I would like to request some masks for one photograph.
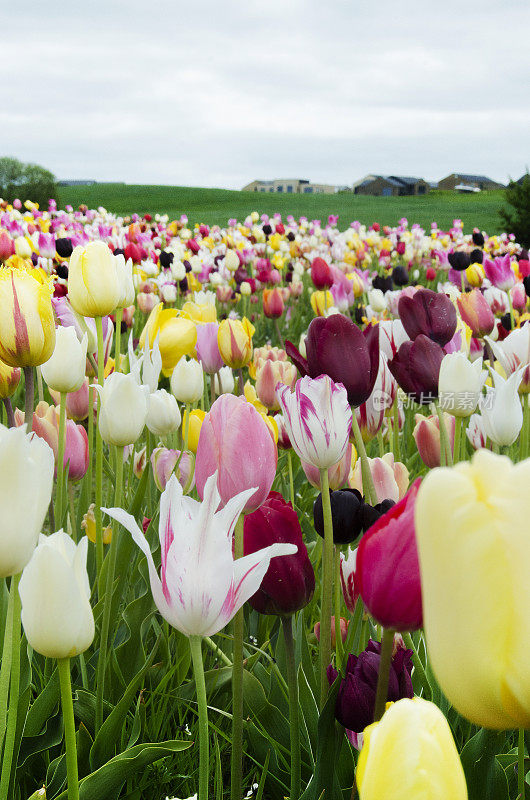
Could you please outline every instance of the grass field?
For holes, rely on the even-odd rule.
[[[187,214],[191,223],[200,222],[223,225],[233,216],[241,220],[252,211],[271,214],[275,212],[325,220],[329,214],[339,214],[339,228],[345,228],[353,219],[369,224],[373,222],[395,225],[401,217],[407,217],[409,224],[418,223],[428,228],[434,220],[443,230],[450,226],[454,218],[462,218],[467,233],[475,226],[491,234],[501,232],[502,226],[498,213],[505,197],[502,189],[474,195],[463,195],[447,191],[434,191],[423,197],[370,197],[346,192],[333,195],[296,195],[266,194],[215,189],[168,186],[101,183],[91,186],[61,187],[59,197],[61,207],[69,203],[75,208],[85,202],[91,209],[102,205],[108,210],[121,215],[135,213],[166,213],[171,218],[177,218],[183,213]]]

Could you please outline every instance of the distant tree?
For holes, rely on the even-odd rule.
[[[505,199],[511,208],[505,207],[500,210],[500,215],[507,232],[515,234],[516,240],[525,247],[530,247],[530,175],[527,171],[521,182],[510,181],[505,192]]]
[[[26,164],[12,157],[1,157],[0,162],[0,197],[11,203],[16,197],[23,201],[30,200],[42,206],[47,204],[48,200],[57,196],[57,188],[55,176],[50,171],[39,165],[30,163]]]

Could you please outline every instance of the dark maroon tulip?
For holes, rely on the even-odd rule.
[[[412,485],[405,496],[375,523],[361,539],[357,552],[355,572],[355,583],[364,604],[373,618],[384,627],[402,631],[418,630],[423,625],[421,584],[414,518],[416,499],[422,481],[419,477]]]
[[[366,649],[357,656],[350,654],[347,663],[345,676],[340,685],[335,708],[336,719],[347,729],[359,733],[363,731],[365,727],[373,722],[381,648],[381,643],[370,639]],[[389,676],[387,700],[392,701],[413,697],[413,689],[411,677],[412,665],[412,651],[403,647],[401,637],[396,637]],[[330,665],[327,670],[328,682],[333,684],[339,673]]]
[[[313,283],[317,289],[324,289],[330,287],[333,282],[333,278],[330,267],[326,261],[320,257],[316,257],[312,262],[311,271],[311,278]]]
[[[399,316],[408,335],[412,341],[420,334],[424,334],[442,347],[451,340],[456,330],[457,322],[457,315],[454,306],[446,295],[427,289],[420,289],[412,297],[402,296],[399,301],[398,308]]]
[[[438,382],[441,362],[445,354],[440,346],[421,333],[414,341],[408,341],[403,343],[392,360],[388,362],[389,369],[403,391],[418,403],[427,404],[436,399],[438,395]]]
[[[335,544],[347,544],[351,543],[374,524],[382,514],[386,513],[395,503],[391,500],[387,499],[373,507],[365,502],[360,492],[356,489],[330,490],[330,499],[333,528],[333,540]],[[314,503],[313,510],[314,527],[317,533],[324,539],[324,524],[322,498],[321,492]]]
[[[356,407],[366,401],[372,392],[376,380],[379,367],[379,335],[377,326],[370,326],[363,333],[352,320],[340,314],[334,314],[327,318],[317,317],[310,324],[306,340],[307,360],[303,358],[292,343],[286,342],[286,351],[302,374],[315,378],[323,374],[328,375],[333,381],[342,383],[347,390],[349,403]]]
[[[467,269],[471,263],[470,256],[468,253],[461,251],[455,251],[448,254],[448,260],[452,268],[458,271],[463,271]]]
[[[270,614],[289,615],[306,606],[313,596],[315,585],[314,571],[306,549],[297,515],[290,504],[286,502],[280,493],[272,491],[259,509],[245,516],[244,525],[244,554],[248,555],[275,543],[288,543],[297,545],[298,551],[294,555],[280,556],[273,559],[259,589],[249,600],[252,607],[261,614]]]

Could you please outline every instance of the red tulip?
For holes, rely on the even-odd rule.
[[[384,627],[402,631],[416,630],[422,626],[422,602],[420,574],[414,522],[415,501],[421,481],[418,477],[404,497],[376,522],[361,539],[357,553],[355,572],[356,587],[366,607],[375,620]]]
[[[457,301],[458,306],[462,320],[471,328],[474,337],[482,338],[485,334],[490,334],[495,324],[495,319],[490,307],[484,296],[478,288],[474,288],[471,292],[463,294]]]
[[[284,302],[281,290],[277,287],[272,289],[264,289],[263,294],[263,310],[266,317],[271,318],[278,318],[282,316],[284,309]]]
[[[252,607],[260,613],[286,615],[294,613],[307,605],[313,596],[315,585],[314,571],[305,546],[298,517],[290,504],[277,492],[271,492],[259,509],[246,516],[244,522],[244,554],[248,555],[276,543],[285,543],[297,545],[298,550],[294,555],[279,556],[272,560],[259,589],[249,600]]]
[[[325,260],[317,256],[312,262],[311,271],[311,278],[316,288],[321,289],[329,288],[333,282],[333,278],[330,266]]]

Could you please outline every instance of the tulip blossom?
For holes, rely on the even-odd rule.
[[[135,443],[140,436],[145,425],[148,411],[149,387],[142,385],[140,387],[132,374],[112,373],[105,381],[103,386],[96,386],[101,402],[98,424],[101,435],[105,442],[121,447]]]
[[[380,625],[400,631],[415,630],[422,626],[422,591],[415,534],[414,510],[421,479],[417,479],[405,496],[375,523],[361,539],[357,553],[356,578],[359,592],[368,611]]]
[[[314,285],[318,289],[322,289],[329,288],[333,282],[333,277],[331,269],[328,263],[320,257],[317,257],[313,259],[311,267],[311,279]]]
[[[461,318],[471,329],[474,337],[482,338],[493,330],[495,319],[490,307],[485,297],[479,290],[475,288],[471,292],[463,294],[457,299],[457,303]]]
[[[365,728],[363,747],[357,764],[356,777],[360,800],[400,800],[407,798],[422,800],[433,799],[467,800],[468,796],[465,777],[449,725],[443,713],[435,704],[420,698],[403,698],[391,706],[380,721]]]
[[[117,273],[120,290],[120,296],[116,305],[116,309],[124,309],[134,303],[136,294],[133,282],[133,276],[132,272],[133,268],[132,260],[128,257],[127,262],[123,254],[119,254],[118,256],[114,256],[114,266]]]
[[[170,383],[172,393],[177,400],[184,403],[189,404],[196,402],[202,397],[204,389],[204,376],[201,365],[196,361],[192,359],[187,360],[184,355],[176,365],[172,373]]]
[[[506,380],[496,371],[491,372],[494,383],[494,388],[486,386],[486,396],[481,398],[480,408],[482,419],[482,428],[489,439],[498,446],[507,446],[513,444],[522,428],[523,420],[523,412],[518,393],[518,388],[522,378],[523,370],[519,369]]]
[[[523,367],[521,382],[519,388],[520,393],[530,393],[530,323],[526,323],[520,328],[513,330],[504,340],[496,342],[487,337],[487,341],[508,377]]]
[[[260,613],[286,615],[294,613],[307,605],[313,596],[315,585],[314,571],[302,536],[302,532],[298,518],[290,503],[286,502],[278,492],[270,492],[268,497],[258,510],[245,516],[244,525],[244,554],[248,555],[274,543],[286,543],[296,545],[297,553],[274,558],[258,590],[249,600],[251,606]]]
[[[193,354],[197,339],[197,328],[192,320],[177,316],[178,312],[176,309],[164,309],[163,304],[158,303],[152,310],[140,337],[139,348],[144,348],[146,341],[152,349],[157,338],[162,362],[162,371],[165,376],[169,377],[182,356]]]
[[[235,382],[233,372],[229,366],[223,366],[213,377],[215,391],[216,395],[227,394],[233,393],[235,386]]]
[[[386,499],[390,499],[396,502],[404,496],[409,484],[409,472],[404,463],[394,461],[393,453],[387,453],[383,457],[367,458],[378,501],[381,502]],[[363,486],[361,466],[361,461],[357,460],[349,480],[350,487],[363,493]]]
[[[355,579],[356,569],[357,549],[352,550],[348,549],[347,554],[340,553],[340,576],[343,595],[346,606],[350,613],[354,614],[359,593]]]
[[[194,465],[195,461],[193,455],[189,452],[181,452],[180,450],[170,449],[163,447],[156,447],[151,454],[151,463],[155,482],[160,492],[164,491],[169,480],[172,474],[175,474],[186,493],[192,490],[194,485]]]
[[[466,429],[466,435],[474,450],[488,447],[488,436],[484,428],[484,418],[478,414],[473,414],[469,419],[468,425]],[[435,465],[440,467],[440,464]]]
[[[409,337],[413,340],[421,334],[427,336],[442,347],[450,341],[456,329],[457,319],[455,308],[447,296],[428,289],[419,289],[412,298],[404,295],[399,299],[398,310],[400,319]]]
[[[277,393],[287,432],[293,448],[301,460],[309,463],[320,469],[326,469],[338,463],[343,457],[347,449],[351,427],[352,415],[344,385],[335,383],[326,374],[318,378],[305,377],[298,380],[293,393],[287,386],[278,385]]]
[[[60,393],[69,393],[78,391],[81,387],[85,378],[85,373],[88,337],[86,332],[80,342],[73,327],[59,327],[56,331],[56,339],[54,351],[50,359],[41,366],[42,375],[49,388]]]
[[[277,450],[272,434],[258,411],[242,397],[231,395],[222,395],[213,404],[202,423],[197,450],[195,477],[198,493],[202,498],[208,478],[215,472],[218,477],[218,489],[224,505],[240,490],[257,487],[248,500],[245,508],[246,512],[256,510],[262,504],[269,494],[275,476],[277,463]]]
[[[485,274],[489,281],[496,287],[504,291],[508,291],[515,283],[515,275],[512,269],[510,255],[507,254],[503,257],[497,257],[492,261],[488,258],[484,258],[483,266]]]
[[[103,317],[113,312],[117,307],[122,295],[121,283],[116,260],[106,243],[102,241],[91,241],[85,247],[79,246],[74,249],[70,258],[68,278],[68,296],[73,307],[80,315],[88,317]]]
[[[0,577],[5,577],[19,573],[29,561],[37,542],[48,508],[52,494],[54,465],[53,453],[49,445],[37,436],[27,436],[24,428],[6,428],[0,424],[0,498],[3,510],[0,525]],[[31,496],[29,502],[27,487],[31,487]]]
[[[273,361],[268,359],[260,362],[257,369],[256,382],[256,392],[260,401],[268,410],[275,411],[279,410],[279,403],[276,392],[276,386],[280,383],[286,385],[291,389],[294,388],[297,378],[297,371],[294,365],[285,361]]]
[[[402,344],[397,353],[388,364],[388,368],[403,391],[417,402],[422,404],[431,402],[437,397],[438,391],[439,374],[441,363],[444,357],[444,352],[440,346],[425,335],[419,334],[413,342],[409,341]]]
[[[157,436],[164,437],[177,430],[181,424],[181,416],[176,399],[163,388],[149,394],[146,424],[149,431]]]
[[[439,467],[441,464],[441,454],[440,421],[438,415],[424,416],[420,414],[415,414],[415,426],[412,434],[417,446],[420,457],[425,465],[429,468]],[[442,411],[445,428],[447,433],[452,454],[454,454],[454,444],[456,421],[454,415]]]
[[[68,534],[61,530],[49,536],[40,535],[38,545],[23,572],[19,587],[22,609],[22,623],[29,645],[37,652],[49,658],[69,658],[84,652],[93,641],[95,630],[94,619],[90,603],[90,588],[86,565],[88,541],[86,536],[76,545]]]
[[[314,319],[310,324],[306,341],[307,360],[303,358],[296,348],[290,342],[286,343],[287,352],[295,363],[302,375],[308,375],[314,379],[325,373],[336,383],[342,383],[346,389],[350,405],[357,406],[366,401],[371,394],[375,384],[379,369],[379,334],[376,326],[369,328],[363,334],[353,321],[341,315],[337,314],[327,318]]]
[[[255,328],[245,316],[242,321],[227,319],[222,321],[219,326],[218,335],[218,345],[220,353],[226,365],[234,369],[239,369],[248,364],[252,356],[252,338]]]
[[[159,530],[161,550],[161,567],[159,576],[147,540],[132,516],[120,508],[102,509],[123,525],[131,534],[135,542],[147,557],[151,589],[155,603],[162,616],[170,625],[186,635],[211,636],[223,629],[242,606],[259,588],[273,557],[296,554],[296,545],[276,543],[234,561],[232,551],[232,540],[236,521],[256,490],[254,486],[236,494],[219,509],[221,498],[217,489],[218,475],[214,472],[205,483],[202,503],[183,495],[182,487],[174,475],[170,478],[161,498]]]
[[[224,362],[220,353],[217,339],[219,326],[217,322],[209,322],[197,327],[197,336],[196,351],[198,360],[201,365],[204,372],[208,374],[213,374],[218,372],[223,367]]]
[[[266,317],[271,318],[278,318],[282,316],[284,309],[284,301],[281,292],[277,287],[272,289],[265,289],[263,292],[263,311]]]
[[[359,656],[350,653],[347,662],[345,676],[341,681],[335,708],[336,719],[349,731],[360,733],[373,721],[374,715],[377,680],[381,655],[381,643],[370,639],[366,648]],[[390,668],[387,701],[394,701],[413,697],[413,689],[411,677],[412,667],[412,651],[404,648],[401,637],[396,636]],[[338,678],[338,672],[330,665],[328,669],[328,679],[331,685]]]
[[[530,540],[528,536],[527,492],[530,481],[530,459],[514,465],[507,457],[479,449],[470,462],[461,462],[451,468],[440,468],[428,474],[419,491],[416,507],[416,527],[422,582],[425,633],[430,663],[443,692],[459,712],[476,725],[497,729],[530,728],[530,685],[527,678],[530,655],[530,631],[527,620],[530,597]]]
[[[397,382],[388,367],[388,359],[384,353],[380,352],[379,371],[370,397],[354,410],[363,440],[368,442],[377,435],[383,425],[385,410],[392,408],[397,392]]]
[[[13,395],[20,381],[21,373],[20,368],[10,366],[1,361],[0,362],[0,399],[5,399]]]
[[[48,361],[54,350],[56,334],[51,298],[52,294],[52,287],[49,279],[43,278],[40,271],[3,268],[0,272],[0,359],[10,367],[33,367]]]
[[[383,320],[378,323],[377,328],[379,335],[379,340],[380,352],[387,356],[388,360],[392,359],[396,354],[403,343],[410,340],[402,322],[398,318],[393,320]]]
[[[440,407],[456,417],[466,417],[471,415],[477,407],[487,375],[482,368],[482,357],[471,363],[463,353],[452,353],[444,356],[440,367],[438,389]]]
[[[351,470],[352,458],[352,445],[349,443],[342,459],[333,466],[328,468],[328,478],[329,488],[332,490],[341,489],[346,483]],[[319,468],[307,462],[302,461],[301,466],[310,484],[320,490],[321,488],[321,476]]]

